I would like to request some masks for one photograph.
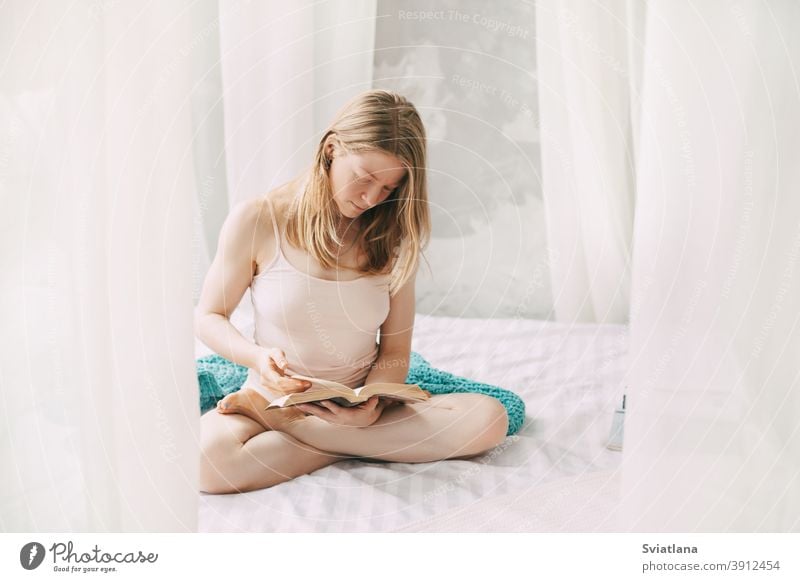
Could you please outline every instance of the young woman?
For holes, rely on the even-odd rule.
[[[196,335],[215,352],[250,369],[245,385],[201,417],[201,490],[211,493],[242,492],[267,487],[315,470],[344,458],[367,458],[381,461],[420,462],[477,456],[504,441],[509,423],[505,409],[497,399],[479,394],[439,394],[422,403],[405,404],[376,397],[354,408],[341,407],[330,401],[284,409],[263,410],[276,397],[308,388],[305,382],[291,377],[294,373],[338,381],[353,388],[379,381],[404,382],[408,373],[415,308],[414,284],[418,261],[430,231],[426,176],[426,134],[416,108],[398,93],[371,90],[354,98],[342,109],[319,143],[313,166],[305,173],[262,197],[235,205],[222,227],[217,253],[205,279],[195,318]],[[228,319],[250,286],[255,316],[255,343],[244,338]]]

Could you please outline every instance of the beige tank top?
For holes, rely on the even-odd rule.
[[[299,374],[337,381],[353,388],[361,386],[378,354],[378,332],[389,313],[389,291],[390,275],[362,276],[352,280],[338,281],[319,278],[300,271],[289,262],[283,252],[284,230],[278,226],[271,201],[267,198],[278,248],[274,257],[259,275],[254,277],[250,286],[255,322],[254,340],[259,346],[280,348],[285,352],[288,364],[287,374]],[[281,395],[268,389],[261,384],[258,371],[250,369],[245,385],[255,387],[270,401]]]

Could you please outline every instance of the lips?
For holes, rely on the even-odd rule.
[[[351,204],[361,211],[363,211],[367,210],[366,208],[362,208],[357,205],[356,204],[351,202]]]

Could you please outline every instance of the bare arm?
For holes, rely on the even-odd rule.
[[[370,383],[381,382],[404,383],[409,371],[411,347],[415,314],[415,272],[390,301],[390,309],[389,314],[380,329],[380,349],[379,354],[365,381],[365,385]]]
[[[204,281],[199,301],[195,309],[194,324],[196,336],[215,352],[229,360],[249,368],[257,369],[259,357],[263,351],[261,347],[244,337],[230,322],[230,316],[240,302],[253,277],[257,264],[256,258],[259,245],[264,243],[264,236],[271,236],[271,229],[265,229],[263,224],[270,224],[268,210],[258,200],[248,200],[239,203],[232,208],[221,229],[217,251]]]

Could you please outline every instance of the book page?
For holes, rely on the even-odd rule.
[[[427,400],[431,395],[423,390],[416,384],[393,383],[385,382],[380,382],[367,385],[353,391],[360,397],[366,399],[373,395],[377,395],[383,399],[405,402],[417,402]]]
[[[346,391],[352,391],[352,389],[343,384],[333,381],[310,377],[298,374],[293,374],[291,378],[304,380],[312,382],[312,390],[314,386],[328,388],[339,391],[343,390]]]
[[[273,400],[269,403],[268,407],[282,407],[286,401],[288,399],[289,395],[285,395],[285,396],[280,397]]]

